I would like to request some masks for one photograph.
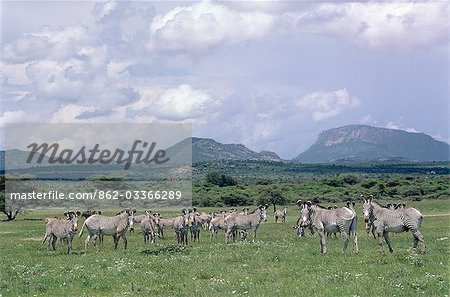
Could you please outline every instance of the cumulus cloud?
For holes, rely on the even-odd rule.
[[[6,111],[1,114],[0,119],[0,127],[2,127],[6,124],[17,123],[23,122],[27,117],[26,113],[22,110],[19,110],[15,111]]]
[[[7,44],[3,47],[3,55],[2,59],[7,62],[20,63],[44,59],[63,60],[74,56],[80,48],[89,41],[90,35],[87,27],[79,25],[77,26],[69,26],[56,30],[52,30],[48,27],[42,27],[39,31],[25,34],[22,37],[15,41]]]
[[[296,102],[297,107],[298,107],[302,110],[307,111],[311,113],[312,117],[315,121],[321,121],[328,118],[336,115],[340,113],[345,109],[354,108],[360,105],[360,101],[358,98],[350,96],[346,89],[342,89],[337,91],[327,92],[314,92],[306,95]]]
[[[219,102],[218,100],[213,98],[208,92],[194,89],[189,84],[182,84],[175,88],[168,89],[161,94],[149,107],[150,112],[162,119],[181,121],[190,118],[197,118],[205,115],[211,112],[214,108],[218,106]]]
[[[96,108],[92,106],[81,106],[74,104],[70,104],[61,107],[54,113],[50,121],[50,122],[55,123],[71,123],[78,122],[80,121],[79,117],[85,113],[93,112],[96,111]]]
[[[174,51],[202,52],[217,46],[231,44],[242,41],[258,39],[268,34],[274,23],[274,17],[267,13],[255,11],[236,11],[224,5],[211,3],[206,1],[187,6],[179,6],[164,14],[160,14],[156,15],[151,24],[151,34],[150,47],[157,50]]]
[[[416,129],[412,127],[405,127],[400,124],[399,124],[394,121],[389,121],[385,126],[385,128],[391,129],[402,130],[413,133],[422,133]]]
[[[284,21],[295,26],[298,30],[311,33],[329,35],[350,40],[374,48],[427,48],[448,43],[449,39],[448,28],[449,3],[445,1],[441,2],[402,2],[365,2],[343,3],[331,3],[321,4],[304,12],[289,12],[284,15]]]
[[[20,64],[12,63],[1,63],[0,66],[0,74],[3,81],[13,85],[27,84],[30,82],[26,74],[26,68],[28,65],[28,63],[18,63]]]

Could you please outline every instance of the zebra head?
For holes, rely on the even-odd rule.
[[[301,206],[301,221],[300,225],[303,227],[309,226],[311,222],[311,217],[310,212],[312,204],[310,201],[305,201]]]
[[[124,211],[128,216],[128,222],[129,230],[134,230],[134,214],[136,213],[136,209],[127,209]]]
[[[369,220],[373,210],[372,203],[373,196],[372,195],[367,198],[363,198],[363,209],[364,221],[367,223]]]
[[[260,213],[260,217],[261,221],[262,221],[266,222],[267,220],[267,204],[265,205],[259,205],[258,210],[259,208]]]
[[[78,220],[81,215],[80,211],[74,212],[71,211],[67,213],[67,219],[72,222],[72,231],[75,232],[77,231],[77,226]]]

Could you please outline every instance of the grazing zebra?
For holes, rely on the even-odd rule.
[[[389,232],[399,233],[407,231],[411,231],[413,235],[413,247],[417,248],[419,242],[421,242],[421,252],[426,253],[426,247],[423,235],[418,231],[423,220],[422,214],[416,209],[411,207],[394,210],[389,209],[381,205],[371,197],[363,199],[363,209],[364,219],[373,217],[373,224],[376,228],[377,232],[380,249],[380,252],[383,252],[383,241],[386,241],[390,252],[394,252],[393,251],[388,235]]]
[[[287,209],[288,208],[284,207],[283,210],[278,210],[274,212],[274,219],[276,224],[281,217],[282,223],[285,223],[286,219]]]
[[[349,207],[345,207],[329,210],[326,208],[308,201],[303,203],[302,208],[302,226],[308,226],[310,225],[317,230],[320,238],[321,253],[326,254],[325,236],[325,232],[340,232],[343,239],[343,251],[346,251],[348,244],[350,234],[353,232],[354,236],[355,252],[359,252],[356,230],[357,219],[355,211]]]

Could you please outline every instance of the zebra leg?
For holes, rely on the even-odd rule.
[[[52,247],[53,251],[56,251],[56,246],[57,238],[56,236],[52,234],[51,237],[52,235],[51,239],[52,243]]]
[[[349,233],[343,230],[341,233],[341,235],[343,239],[343,247],[342,252],[345,252],[347,250],[349,239]]]
[[[353,232],[354,240],[355,248],[355,252],[358,253],[359,251],[358,243],[358,239],[356,230],[354,231]]]
[[[326,245],[325,236],[323,229],[318,229],[319,239],[320,237],[320,243],[321,253],[324,254],[326,253],[326,248],[325,243]]]
[[[126,232],[123,232],[121,236],[123,240],[124,249],[126,250],[127,248],[127,243]]]
[[[372,232],[371,230],[374,239],[376,239],[375,228],[374,224],[373,226],[372,224]]]
[[[119,238],[119,237],[117,234],[113,236],[114,242],[114,250],[118,250],[117,249]]]
[[[392,253],[393,251],[389,238],[388,233],[386,230],[384,233],[383,231],[383,235],[386,242],[388,246],[390,252]]]
[[[255,242],[256,241],[256,237],[258,226],[256,226],[253,230],[253,242]]]
[[[85,242],[85,251],[86,251],[91,237],[88,233],[87,239],[86,237]]]
[[[72,246],[72,239],[73,239],[70,235],[67,237],[68,245],[68,254],[71,254]]]
[[[416,248],[419,240],[421,243],[421,253],[424,254],[425,254],[426,250],[426,246],[425,244],[423,235],[421,234],[419,230],[415,230],[414,232],[413,230],[414,242],[414,248]]]
[[[383,248],[384,250],[383,246],[384,240],[383,233],[385,232],[377,230],[377,234],[379,246],[379,252],[382,253],[383,253]]]

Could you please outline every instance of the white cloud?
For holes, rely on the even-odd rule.
[[[359,123],[361,124],[370,125],[377,125],[378,121],[374,119],[373,118],[371,115],[367,115],[363,116],[363,117],[359,119]]]
[[[0,119],[0,127],[4,126],[6,124],[17,123],[24,122],[25,121],[27,117],[26,113],[22,110],[17,110],[19,111],[6,111],[1,114]]]
[[[179,121],[191,118],[193,119],[201,117],[213,111],[219,104],[219,100],[215,99],[206,91],[193,89],[189,84],[182,84],[175,88],[169,89],[160,95],[149,107],[150,112],[160,118],[170,120],[179,120]]]
[[[90,35],[86,26],[68,26],[57,30],[52,30],[48,27],[42,27],[39,31],[25,34],[22,37],[15,41],[7,44],[3,47],[3,60],[9,62],[13,62],[17,63],[34,61],[44,59],[63,60],[74,56],[80,47],[89,42]]]
[[[13,64],[7,63],[1,63],[0,66],[0,74],[2,78],[3,79],[9,83],[15,85],[26,84],[30,82],[26,74],[26,67],[30,64],[26,63]]]
[[[206,1],[187,6],[179,6],[162,15],[156,15],[151,24],[151,36],[150,47],[159,50],[198,52],[202,52],[216,46],[236,43],[242,41],[258,39],[268,34],[274,22],[274,17],[269,14],[255,11],[251,12],[241,12],[233,10],[221,4],[214,4]]]
[[[315,121],[321,121],[325,119],[336,115],[340,113],[345,109],[355,108],[360,105],[360,101],[358,98],[350,96],[346,89],[336,90],[338,91],[326,92],[314,92],[306,95],[296,102],[296,105],[302,110],[307,111],[311,113],[312,117]]]
[[[401,130],[401,129],[395,122],[391,121],[390,121],[386,124],[385,128],[392,129]]]
[[[55,123],[65,123],[84,122],[78,118],[81,115],[85,113],[91,112],[95,112],[96,108],[92,106],[81,106],[74,104],[70,104],[62,107],[57,110],[53,115],[50,121],[50,122]]]
[[[448,32],[449,26],[448,22],[449,8],[449,3],[445,1],[439,2],[402,2],[367,2],[345,3],[331,3],[321,4],[305,12],[289,12],[284,15],[284,20],[295,25],[298,30],[318,34],[322,34],[345,38],[349,40],[375,48],[427,48],[448,43],[449,37]]]
[[[391,129],[402,130],[413,133],[422,133],[416,129],[412,127],[408,127],[406,128],[400,124],[399,124],[394,121],[390,121],[386,124],[385,128]],[[402,120],[401,118],[400,120]]]

